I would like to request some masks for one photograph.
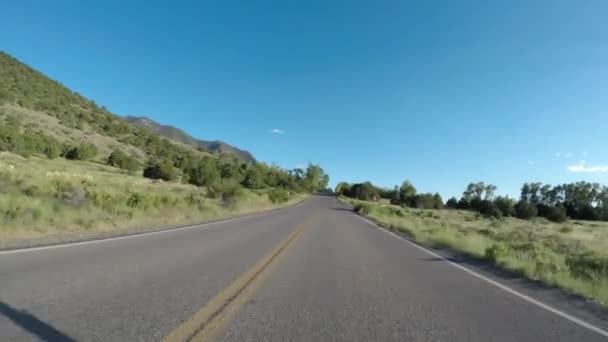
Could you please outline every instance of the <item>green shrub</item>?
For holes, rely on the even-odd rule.
[[[147,167],[143,170],[143,177],[153,179],[160,179],[166,181],[173,181],[177,179],[178,175],[176,170],[170,163],[166,162],[162,162],[160,163],[154,164]]]
[[[499,196],[494,200],[494,204],[499,211],[500,211],[503,216],[514,216],[515,214],[515,204],[514,200],[508,197]]]
[[[66,146],[63,151],[62,156],[70,160],[89,160],[93,158],[97,153],[97,149],[94,145],[88,144],[82,144],[77,146]]]
[[[271,202],[275,203],[283,203],[288,201],[289,199],[289,193],[284,189],[280,188],[276,188],[268,192],[268,196]]]
[[[559,222],[557,223],[565,222],[567,219],[566,209],[562,207],[549,207],[545,213],[545,217],[549,220],[553,222]]]
[[[50,159],[54,159],[60,157],[61,153],[61,149],[59,145],[60,144],[50,144],[45,147],[44,148],[43,152],[46,157]]]
[[[515,206],[515,212],[517,217],[521,219],[531,219],[537,216],[538,212],[537,207],[533,204],[526,201],[519,201]]]
[[[362,203],[355,205],[354,210],[354,211],[362,215],[366,215],[370,213],[371,211],[371,205]]]
[[[121,168],[127,170],[131,172],[135,171],[138,167],[138,163],[135,159],[128,156],[122,151],[117,149],[112,152],[108,158],[107,163],[108,165]]]
[[[228,207],[234,205],[239,196],[241,196],[243,192],[243,188],[239,184],[235,182],[228,181],[226,182],[217,182],[208,188],[207,196],[211,198],[221,198],[223,206]]]

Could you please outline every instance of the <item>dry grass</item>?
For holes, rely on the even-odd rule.
[[[191,223],[275,208],[282,205],[273,204],[265,191],[254,191],[243,190],[228,200],[208,198],[203,189],[191,185],[150,180],[141,177],[139,172],[134,175],[106,165],[88,162],[69,161],[61,159],[51,160],[33,157],[25,158],[2,151],[0,155],[0,239],[5,244],[11,241],[64,234],[82,234],[118,231],[140,227],[155,227]],[[287,204],[302,199],[302,194],[291,199]]]
[[[415,241],[428,246],[446,248],[480,259],[485,260],[505,269],[517,272],[530,279],[539,280],[547,284],[594,299],[604,305],[608,304],[608,222],[569,221],[562,223],[554,223],[542,218],[529,221],[514,218],[488,219],[472,211],[449,210],[426,210],[403,208],[387,204],[370,203],[347,199],[341,199],[356,206],[360,213],[372,218],[385,228],[410,235]]]

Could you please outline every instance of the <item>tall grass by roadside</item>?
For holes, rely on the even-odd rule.
[[[226,184],[211,191],[191,185],[151,180],[105,165],[88,162],[70,161],[59,159],[52,160],[33,157],[25,158],[2,151],[0,155],[0,240],[5,242],[10,240],[34,238],[67,233],[95,233],[143,227],[154,227],[190,223],[275,208],[301,199],[303,195],[288,194],[278,200],[266,190],[253,191]]]
[[[343,198],[341,200],[354,205],[357,212],[373,219],[386,229],[407,234],[415,241],[426,246],[446,248],[489,262],[499,267],[519,273],[527,278],[540,281],[595,300],[601,304],[608,305],[608,222],[569,221],[561,223],[554,223],[542,218],[528,221],[513,218],[489,219],[471,211],[451,210],[425,210],[404,208],[388,204],[373,203]]]

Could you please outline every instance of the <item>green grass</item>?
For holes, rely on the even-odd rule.
[[[553,223],[544,219],[538,219],[527,221],[514,218],[487,219],[474,212],[455,210],[430,210],[410,209],[383,203],[374,203],[342,198],[342,201],[352,204],[359,213],[371,218],[385,228],[395,232],[404,233],[420,244],[433,247],[447,248],[491,263],[502,268],[519,273],[527,278],[539,281],[595,300],[602,305],[608,305],[608,222],[569,221],[562,223]]]
[[[6,152],[0,152],[0,245],[6,245],[13,241],[62,235],[111,233],[115,231],[146,227],[150,228],[199,222],[219,218],[272,209],[301,200],[304,195],[291,195],[286,202],[274,203],[270,200],[266,190],[254,191],[243,189],[228,198],[224,196],[210,196],[204,189],[190,185],[150,180],[141,177],[141,170],[133,174],[102,164],[90,162],[69,161],[62,159],[49,160],[35,157],[25,158]]]

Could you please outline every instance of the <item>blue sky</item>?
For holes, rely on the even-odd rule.
[[[0,48],[120,115],[145,115],[162,123],[171,124],[203,139],[220,139],[251,151],[258,159],[290,168],[312,161],[321,164],[329,173],[333,184],[340,180],[373,182],[388,187],[409,178],[420,191],[459,196],[469,182],[482,180],[498,185],[498,192],[516,195],[523,181],[555,183],[584,180],[608,183],[608,3],[604,1],[252,1],[127,1],[19,1],[4,2],[0,18]]]

